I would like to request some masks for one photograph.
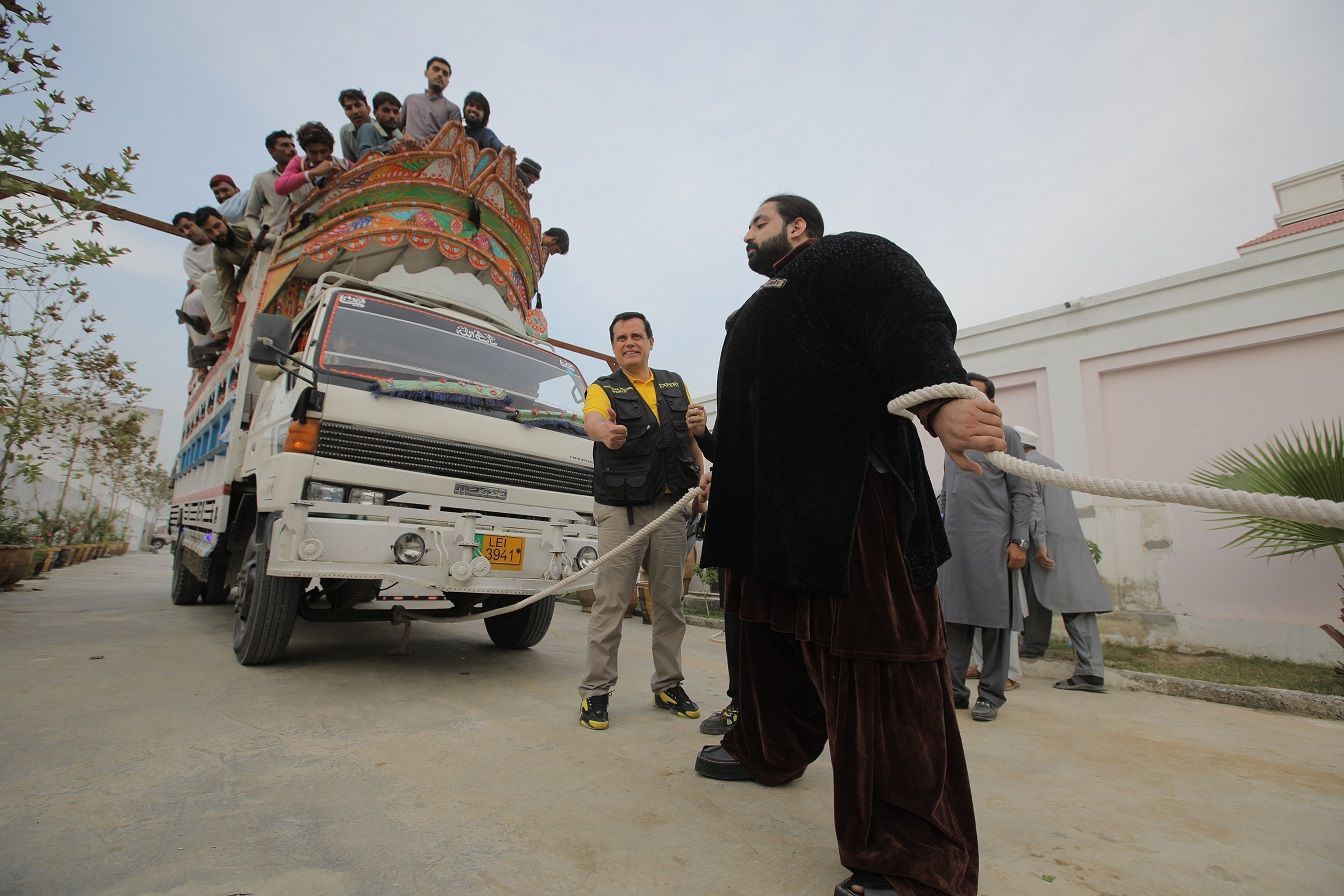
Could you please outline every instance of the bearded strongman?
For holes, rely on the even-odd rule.
[[[950,555],[914,425],[885,411],[889,399],[917,388],[966,378],[953,346],[956,325],[942,297],[913,258],[885,238],[857,232],[823,237],[820,212],[802,197],[780,195],[760,205],[745,236],[749,267],[770,279],[729,318],[720,364],[711,514],[701,565],[724,569],[724,608],[741,618],[739,719],[720,745],[702,750],[695,767],[705,777],[780,785],[799,777],[829,742],[834,770],[834,814],[841,861],[853,874],[834,891],[838,894],[976,894],[978,849],[969,783],[952,700],[943,623],[935,586],[938,567]],[[989,401],[933,401],[912,409],[960,467],[979,471],[963,452],[1005,448],[999,410]],[[687,417],[693,431],[703,431],[703,416]]]

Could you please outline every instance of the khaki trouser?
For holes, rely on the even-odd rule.
[[[202,276],[199,285],[205,309],[208,316],[212,333],[216,336],[227,336],[231,330],[230,316],[237,305],[236,296],[224,295],[232,284],[220,284],[216,273],[212,271]]]
[[[588,631],[587,672],[580,689],[581,696],[598,695],[613,691],[618,678],[617,659],[625,611],[642,563],[648,575],[650,600],[653,606],[652,647],[654,670],[650,686],[654,692],[682,683],[681,651],[686,625],[682,607],[681,581],[686,549],[685,531],[692,512],[684,507],[682,515],[650,534],[642,548],[608,562],[599,571],[594,593],[595,599]],[[629,508],[595,504],[599,554],[604,554],[664,512],[681,496],[664,495],[651,505]],[[628,521],[627,510],[633,511],[633,524]]]

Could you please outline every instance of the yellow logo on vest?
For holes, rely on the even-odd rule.
[[[623,394],[634,391],[633,387],[629,387],[609,386],[608,389],[614,394]]]
[[[674,388],[680,385],[680,383],[676,381],[665,383],[659,383],[656,385],[660,388]]]

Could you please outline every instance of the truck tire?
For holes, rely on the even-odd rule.
[[[234,652],[239,663],[246,666],[270,663],[282,658],[292,633],[299,605],[305,586],[305,580],[298,578],[275,577],[265,574],[269,549],[271,516],[261,515],[245,554],[240,579],[240,591],[234,607]]]
[[[170,598],[174,605],[182,606],[195,604],[202,591],[201,582],[183,564],[179,553],[180,549],[173,554],[173,571]]]
[[[532,647],[539,643],[547,633],[553,617],[555,603],[555,599],[552,595],[521,610],[498,616],[486,618],[484,624],[493,643],[499,647],[509,649],[524,649]]]
[[[228,555],[213,557],[206,582],[201,595],[201,603],[209,605],[215,605],[225,603],[229,594],[229,584],[227,580],[227,574],[229,566]]]
[[[164,537],[156,536],[151,539],[150,544],[152,549],[157,551],[162,548],[167,544],[167,541]]]

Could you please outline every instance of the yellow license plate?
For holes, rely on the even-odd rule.
[[[485,557],[494,569],[521,571],[524,557],[525,538],[518,537],[484,534],[476,534],[476,539],[481,556]]]

